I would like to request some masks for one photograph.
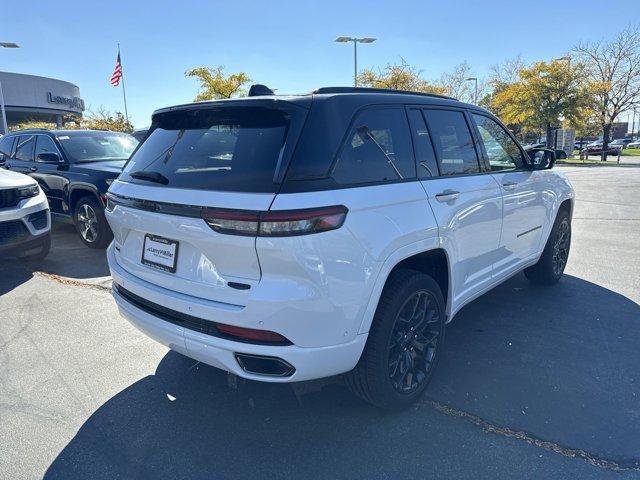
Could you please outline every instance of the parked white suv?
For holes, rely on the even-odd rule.
[[[155,111],[149,132],[108,192],[106,214],[115,237],[107,253],[113,280],[113,295],[123,316],[151,338],[185,355],[249,379],[274,382],[294,382],[345,373],[352,390],[363,399],[385,408],[405,405],[416,399],[425,388],[442,349],[445,326],[465,304],[522,270],[533,281],[552,285],[561,278],[569,253],[573,190],[564,176],[548,168],[553,167],[553,151],[537,150],[527,155],[506,128],[488,111],[441,96],[369,89],[323,88],[305,96],[279,97],[268,95],[185,105]]]
[[[50,249],[50,231],[51,225],[48,201],[36,181],[26,175],[5,170],[0,167],[0,258],[13,257],[28,259],[40,259],[46,257]]]

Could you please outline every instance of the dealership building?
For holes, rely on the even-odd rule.
[[[84,110],[84,102],[81,98],[79,88],[70,82],[38,76],[5,72],[0,71],[0,81],[4,102],[7,123],[10,129],[11,126],[29,121],[40,121],[54,123],[59,127],[63,126],[63,121],[70,118],[80,119]],[[4,133],[2,122],[0,118],[0,134]]]

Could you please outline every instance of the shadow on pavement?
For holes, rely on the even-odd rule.
[[[522,275],[518,275],[464,308],[448,328],[445,354],[428,390],[431,397],[482,417],[491,422],[530,432],[544,439],[579,448],[623,463],[640,459],[640,372],[640,305],[625,296],[568,274],[554,287],[534,287]]]
[[[0,295],[8,292],[27,281],[32,277],[33,272],[42,272],[82,281],[86,280],[92,283],[108,282],[109,271],[106,256],[104,249],[90,249],[82,243],[74,226],[66,223],[53,222],[52,235],[52,244],[50,253],[44,260],[34,261],[28,261],[16,259],[6,258],[0,260]]]
[[[54,222],[52,232],[52,248],[50,254],[41,262],[29,262],[28,265],[35,270],[79,280],[106,276],[110,275],[104,249],[96,249],[88,248],[81,240],[74,226],[66,223]]]
[[[383,413],[351,397],[339,378],[293,385],[277,385],[243,381],[229,382],[225,373],[169,351],[152,375],[141,379],[107,401],[95,411],[49,467],[45,479],[104,478],[352,478],[355,471],[360,478],[382,477],[381,465],[388,478],[422,478],[438,472],[457,477],[489,463],[500,468],[485,455],[509,455],[509,449],[493,450],[500,437],[483,433],[459,419],[452,419],[421,405],[398,413]],[[530,432],[541,438],[617,460],[640,458],[640,393],[638,388],[640,356],[640,307],[626,297],[575,277],[567,276],[554,288],[533,287],[520,275],[467,306],[449,327],[444,355],[426,396],[475,414],[497,424]],[[518,477],[518,468],[525,468],[525,459],[519,454],[520,465],[513,465],[512,475]],[[335,470],[341,464],[347,471]]]

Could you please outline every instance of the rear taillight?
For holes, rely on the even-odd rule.
[[[211,228],[217,232],[236,235],[273,237],[282,236],[291,236],[318,233],[340,228],[344,223],[348,210],[344,205],[296,210],[287,210],[260,212],[252,211],[207,208],[202,210],[202,217]]]

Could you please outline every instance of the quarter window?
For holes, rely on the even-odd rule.
[[[411,130],[413,136],[418,174],[418,178],[424,178],[437,177],[439,173],[433,145],[427,128],[420,110],[414,109],[409,109],[408,113]]]
[[[0,160],[4,160],[11,157],[12,150],[15,137],[11,136],[6,136],[0,140]]]
[[[358,184],[400,180],[410,178],[415,178],[415,167],[409,131],[405,112],[403,108],[380,108],[365,110],[358,115],[337,159],[331,175],[338,184]]]
[[[431,139],[438,155],[440,170],[440,175],[453,175],[479,173],[480,169],[476,152],[471,134],[463,113],[458,111],[442,110],[423,110],[431,135]]]
[[[14,156],[15,160],[29,161],[33,161],[33,156],[35,140],[35,135],[25,136],[24,135],[19,137]]]
[[[519,169],[524,166],[524,160],[521,152],[517,144],[503,127],[493,120],[483,115],[472,114],[478,128],[490,165],[492,171]]]

